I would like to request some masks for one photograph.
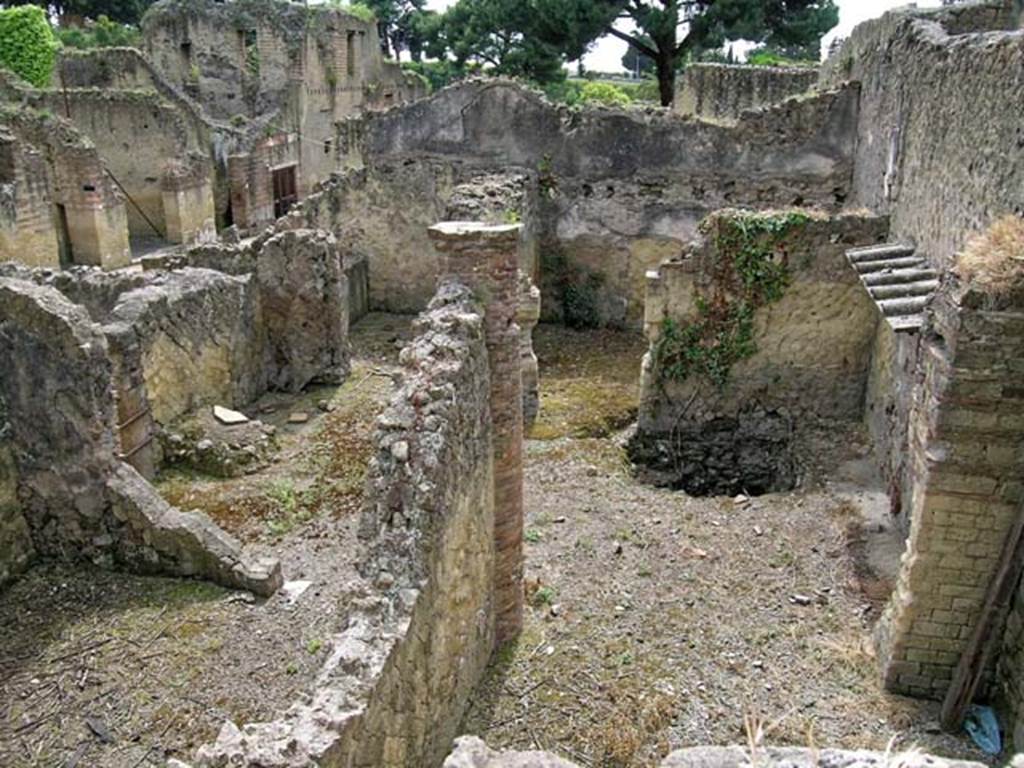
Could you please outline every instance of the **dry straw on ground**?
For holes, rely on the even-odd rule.
[[[997,220],[984,232],[977,235],[968,242],[957,258],[956,272],[962,279],[973,283],[987,292],[997,296],[1004,296],[1024,287],[1024,218],[1017,215],[1007,215]]]

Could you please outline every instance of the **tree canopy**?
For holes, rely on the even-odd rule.
[[[43,10],[37,6],[27,5],[0,10],[0,66],[10,70],[33,85],[40,87],[48,85],[55,61],[57,42]]]
[[[834,0],[460,0],[444,14],[432,35],[431,51],[434,56],[445,50],[457,61],[477,61],[490,65],[496,72],[540,79],[559,77],[563,61],[579,58],[596,39],[608,33],[626,42],[636,54],[653,60],[658,79],[661,102],[667,106],[673,101],[675,74],[681,63],[706,50],[719,48],[731,40],[747,40],[780,50],[812,50],[839,19]],[[615,24],[626,19],[636,31],[626,33]]]
[[[80,25],[86,19],[98,20],[102,15],[115,22],[137,25],[144,12],[155,0],[38,0],[30,4],[42,7],[51,17],[59,20],[61,26]],[[10,7],[15,4],[0,3],[0,7]]]

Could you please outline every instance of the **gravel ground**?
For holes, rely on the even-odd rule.
[[[295,601],[281,593],[263,602],[201,582],[131,576],[86,567],[46,564],[36,567],[0,595],[0,766],[127,768],[164,765],[167,757],[190,758],[200,744],[213,738],[226,719],[240,723],[274,717],[310,688],[345,617],[346,588],[357,556],[355,529],[375,418],[394,389],[390,376],[398,337],[408,333],[408,319],[371,316],[352,331],[356,356],[352,374],[342,388],[316,388],[297,397],[270,395],[247,410],[278,427],[280,448],[275,462],[259,473],[227,481],[171,472],[157,484],[168,500],[184,508],[202,508],[255,554],[270,553],[281,559],[286,579],[311,581],[309,588]],[[312,414],[307,424],[287,425],[288,415],[298,410]],[[334,404],[330,413],[316,407],[322,399]]]
[[[526,569],[530,605],[521,641],[501,652],[463,722],[465,732],[479,735],[495,748],[549,749],[587,766],[652,766],[669,750],[691,745],[746,743],[748,730],[764,729],[767,743],[872,748],[917,746],[940,754],[983,759],[968,741],[936,732],[937,705],[888,695],[880,687],[869,634],[890,588],[896,562],[877,563],[880,553],[898,558],[899,544],[877,515],[878,499],[865,438],[857,425],[838,424],[804,437],[805,478],[800,490],[737,502],[730,498],[697,498],[640,484],[633,477],[621,447],[623,435],[591,437],[635,410],[635,385],[625,388],[622,371],[635,363],[643,346],[632,335],[613,341],[608,333],[569,332],[542,326],[537,333],[541,370],[543,438],[526,444]],[[581,366],[591,374],[585,398],[602,403],[603,413],[596,427],[572,393]]]

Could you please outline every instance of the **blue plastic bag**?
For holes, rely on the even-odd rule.
[[[987,706],[971,705],[967,712],[964,723],[964,728],[978,747],[986,753],[992,755],[998,755],[1002,750],[1000,730],[997,718],[993,710]]]

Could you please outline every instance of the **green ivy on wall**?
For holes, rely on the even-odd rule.
[[[790,275],[784,256],[785,241],[810,218],[801,212],[763,213],[731,211],[710,216],[701,225],[702,232],[712,240],[715,259],[710,290],[697,296],[695,314],[683,321],[666,316],[662,322],[661,332],[654,348],[656,370],[662,381],[682,381],[694,376],[703,376],[722,388],[728,381],[731,369],[736,363],[753,355],[757,350],[754,334],[754,313],[757,308],[780,300],[790,280]]]
[[[58,43],[41,6],[26,5],[0,10],[0,66],[10,70],[36,87],[44,87],[48,85],[54,67]]]

